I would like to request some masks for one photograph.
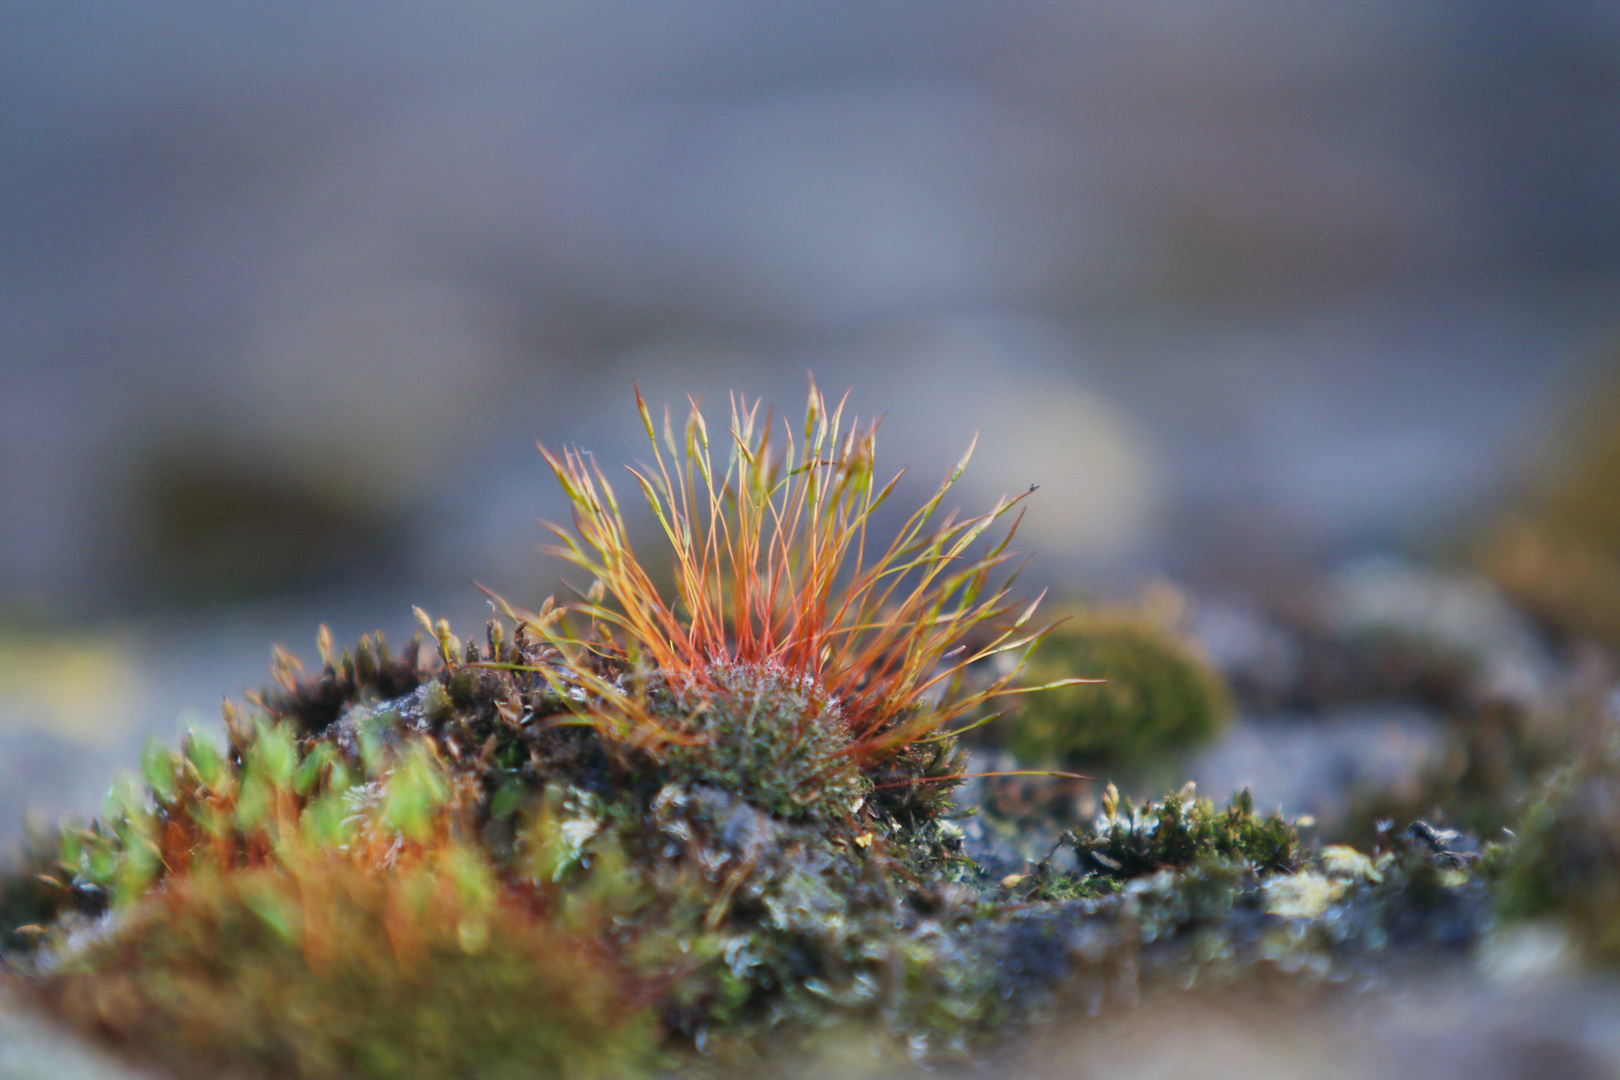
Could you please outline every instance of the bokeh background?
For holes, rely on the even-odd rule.
[[[1217,593],[1267,588],[1377,552],[1454,553],[1539,475],[1609,367],[1620,319],[1620,7],[1594,0],[1329,3],[1319,0],[854,3],[348,2],[9,0],[0,14],[0,835],[16,836],[25,813],[89,812],[146,736],[214,722],[220,697],[260,683],[272,641],[306,653],[322,621],[343,641],[375,626],[405,636],[413,603],[467,623],[483,610],[473,580],[534,600],[556,585],[534,521],[567,513],[532,444],[581,444],[611,463],[638,454],[629,384],[678,408],[689,391],[723,410],[731,388],[798,409],[807,373],[885,422],[879,451],[921,492],[981,433],[961,497],[970,506],[1041,484],[1023,533],[1032,581],[1071,595],[1125,595],[1159,574]]]

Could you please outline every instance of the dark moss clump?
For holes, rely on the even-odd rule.
[[[1075,842],[1075,849],[1083,864],[1088,864],[1115,878],[1129,878],[1165,869],[1181,869],[1216,860],[1240,863],[1265,872],[1291,872],[1296,866],[1300,846],[1296,828],[1279,815],[1257,816],[1247,788],[1235,795],[1226,809],[1217,809],[1210,800],[1196,798],[1191,784],[1181,792],[1137,809],[1110,784],[1103,801],[1103,814],[1094,833]]]
[[[363,636],[353,651],[336,652],[324,626],[318,640],[323,666],[315,676],[307,678],[299,661],[278,649],[275,666],[276,686],[265,690],[253,701],[272,717],[290,722],[301,736],[324,731],[349,706],[399,698],[416,689],[423,681],[420,638],[411,640],[397,657],[390,649],[382,633]]]
[[[1038,685],[1074,677],[1104,679],[1102,684],[1068,686],[1027,695],[1007,734],[1006,745],[1023,761],[1032,765],[1129,765],[1204,741],[1216,734],[1228,717],[1229,705],[1221,678],[1185,645],[1139,617],[1087,615],[1056,628],[1033,653],[1026,669],[1026,681]]]

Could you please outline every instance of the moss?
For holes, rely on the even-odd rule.
[[[53,872],[57,869],[54,837],[36,834],[30,836],[22,852],[12,865],[0,867],[0,956],[7,954],[18,956],[30,952],[39,943],[43,929],[78,902],[70,890]]]
[[[947,931],[979,914],[971,890],[920,881],[927,869],[911,859],[915,849],[894,842],[894,829],[875,822],[863,832],[845,832],[765,814],[732,793],[714,787],[669,787],[655,797],[645,819],[620,825],[615,842],[628,850],[659,900],[621,921],[621,931],[633,936],[638,965],[645,969],[688,968],[669,998],[669,1024],[696,1048],[726,1058],[772,1034],[775,1039],[796,1038],[834,1026],[863,1023],[897,1048],[914,1041],[944,1050],[987,1038],[988,1026],[968,1022],[992,1006],[989,973],[970,959]]]
[[[1062,834],[1047,856],[1026,873],[1010,874],[1000,881],[1000,894],[1027,903],[1103,898],[1117,893],[1130,881],[1168,872],[1181,875],[1193,883],[1212,877],[1223,881],[1231,873],[1259,876],[1291,873],[1303,865],[1304,851],[1294,826],[1279,816],[1257,816],[1247,789],[1235,795],[1226,809],[1217,809],[1210,801],[1196,798],[1191,783],[1173,795],[1137,808],[1110,783],[1103,801],[1103,814],[1088,828]],[[1075,868],[1069,872],[1057,869],[1054,860],[1060,850],[1072,852]]]
[[[1551,916],[1567,922],[1592,957],[1608,965],[1620,964],[1620,765],[1611,746],[1554,775],[1514,830],[1515,838],[1501,860],[1497,907],[1506,920]]]
[[[551,893],[534,882],[509,825],[527,801],[519,757],[501,746],[515,675],[448,668],[429,677],[440,691],[458,675],[468,675],[469,709],[430,716],[433,695],[423,687],[392,701],[377,701],[375,675],[340,681],[331,663],[316,679],[287,678],[281,690],[256,699],[275,711],[251,720],[228,709],[229,742],[223,750],[193,734],[176,753],[151,745],[143,755],[143,783],[123,782],[90,828],[63,830],[58,874],[69,894],[110,896],[114,919],[84,947],[84,920],[62,919],[45,953],[46,988],[61,1015],[126,1049],[190,1073],[312,1076],[421,1076],[620,1075],[632,1072],[657,1043],[653,1014],[605,956],[584,944],[597,924],[561,921],[546,913]],[[312,703],[337,717],[308,735]],[[575,733],[553,730],[548,739],[565,746]],[[374,672],[400,666],[378,657]],[[582,763],[558,749],[552,760]]]
[[[667,693],[662,702],[676,727],[689,742],[674,742],[662,751],[663,766],[674,776],[692,782],[712,784],[741,794],[757,807],[786,818],[850,816],[873,786],[855,767],[847,722],[812,680],[769,665],[716,664],[708,688]]]
[[[1463,957],[1488,926],[1487,883],[1472,860],[1436,850],[1416,834],[1402,834],[1392,849],[1372,856],[1343,847],[1295,847],[1286,861],[1267,857],[1285,831],[1237,808],[1214,812],[1240,823],[1224,843],[1186,844],[1186,828],[1169,826],[1179,837],[1154,860],[1062,873],[1045,864],[1002,887],[1019,904],[1020,920],[1048,930],[1047,963],[1066,955],[1069,970],[1057,980],[1064,994],[1085,999],[1089,1010],[1124,1007],[1170,993],[1237,986],[1253,990],[1284,980],[1276,989],[1290,999],[1313,987],[1341,985],[1350,977],[1369,987],[1406,963],[1432,965],[1439,956]],[[1138,847],[1150,845],[1161,819],[1158,814],[1129,813],[1122,806],[1074,844],[1081,852],[1127,830]],[[1154,811],[1188,805],[1184,793],[1149,806]],[[1022,1008],[1043,999],[1037,988],[1017,996]],[[1240,822],[1245,818],[1273,837],[1261,840]],[[1207,808],[1187,816],[1208,820],[1211,810]]]
[[[948,738],[919,742],[868,771],[826,772],[841,744],[835,725],[798,747],[792,724],[834,718],[803,686],[744,671],[725,674],[721,694],[664,703],[694,739],[672,748],[625,747],[578,720],[543,674],[544,646],[494,629],[484,645],[441,644],[438,668],[414,662],[409,691],[385,699],[376,675],[330,654],[322,672],[306,676],[284,661],[282,686],[259,697],[260,715],[230,710],[225,747],[192,736],[175,752],[149,746],[140,782],[120,785],[97,823],[64,831],[57,889],[87,913],[60,918],[37,963],[57,1012],[128,1051],[186,1071],[234,1069],[247,1075],[387,1075],[396,1048],[446,1075],[632,1068],[654,1052],[724,1067],[858,1033],[865,1052],[931,1061],[972,1059],[1080,1001],[1126,1004],[1150,988],[1225,984],[1267,971],[1314,980],[1389,942],[1451,943],[1476,932],[1472,871],[1415,845],[1404,861],[1304,848],[1286,820],[1257,814],[1245,792],[1220,808],[1186,790],[1140,807],[1110,791],[1101,818],[1025,872],[992,878],[963,853],[964,832],[941,814],[961,761]],[[91,896],[112,900],[111,921],[90,922]],[[399,671],[404,661],[373,653],[366,670]],[[580,986],[581,999],[547,989],[552,976]],[[473,1016],[473,999],[512,1003]],[[795,801],[809,776],[821,797]],[[761,731],[768,704],[781,727]]]
[[[399,698],[421,686],[425,673],[420,639],[412,639],[397,657],[390,649],[382,633],[363,636],[353,650],[334,651],[329,632],[323,627],[317,641],[323,665],[315,675],[307,677],[300,662],[278,649],[275,669],[276,685],[263,691],[252,700],[275,720],[289,722],[301,736],[321,732],[338,719],[349,706]]]
[[[381,1077],[612,1077],[637,1075],[650,1064],[657,1037],[649,1016],[600,957],[499,894],[493,879],[472,853],[451,850],[426,863],[375,874],[342,860],[187,878],[132,911],[115,935],[65,959],[70,972],[48,980],[47,990],[66,1019],[184,1074],[316,1078]]]
[[[1110,784],[1103,802],[1103,814],[1092,834],[1075,840],[1074,846],[1082,864],[1115,878],[1126,879],[1165,869],[1183,869],[1209,861],[1232,861],[1265,872],[1291,872],[1298,862],[1300,846],[1297,830],[1280,815],[1258,816],[1247,788],[1235,795],[1226,809],[1217,809],[1211,801],[1196,798],[1191,783],[1180,792],[1137,809]]]
[[[418,672],[411,692],[386,700],[346,654],[309,677],[284,660],[282,686],[258,696],[259,718],[230,709],[226,747],[192,735],[176,753],[151,745],[144,756],[142,782],[121,783],[96,823],[63,831],[60,884],[114,898],[118,920],[108,946],[74,959],[87,970],[76,985],[136,987],[141,1009],[173,1010],[179,1043],[153,1049],[128,1025],[113,1034],[169,1061],[227,1058],[246,1015],[270,1037],[327,1045],[319,1061],[337,1060],[374,1033],[364,994],[348,994],[306,1018],[278,1010],[321,1001],[311,974],[297,969],[297,950],[275,955],[258,929],[222,964],[208,993],[181,969],[209,949],[197,939],[168,937],[175,921],[211,926],[223,939],[246,933],[245,905],[297,871],[310,853],[348,851],[355,857],[352,890],[390,881],[400,852],[422,858],[472,842],[504,892],[535,908],[560,932],[593,937],[634,971],[667,987],[657,1010],[677,1042],[734,1055],[769,1032],[812,1031],[882,1013],[878,1029],[888,1045],[966,1046],[994,1028],[965,1021],[991,1008],[990,977],[933,929],[978,913],[969,889],[955,894],[940,879],[962,873],[958,838],[937,815],[949,784],[914,784],[917,774],[949,779],[960,765],[948,739],[935,740],[889,758],[875,778],[860,774],[839,751],[847,742],[832,713],[801,685],[746,671],[722,673],[717,694],[663,700],[693,741],[654,751],[616,746],[590,727],[570,723],[555,690],[533,670],[544,658],[528,639],[491,633],[488,649],[449,648],[460,663]],[[452,984],[506,976],[463,969],[464,956],[434,953],[423,962]],[[264,1001],[259,967],[284,973],[285,997]],[[256,1068],[281,1051],[247,1039],[240,1060]],[[374,653],[368,670],[387,673],[405,664]],[[519,1052],[487,1039],[491,1062]],[[205,1009],[210,998],[236,1001],[224,1016]],[[815,798],[794,798],[814,782]]]
[[[652,985],[672,1042],[712,1053],[846,1022],[869,1021],[895,1049],[957,1052],[994,1029],[996,979],[956,930],[983,914],[955,837],[941,820],[964,765],[951,731],[1011,688],[1035,631],[1021,629],[1035,610],[1011,597],[1010,553],[986,533],[1025,496],[998,502],[986,516],[932,521],[960,466],[886,551],[850,571],[839,563],[865,543],[868,517],[890,494],[873,473],[874,429],[848,429],[812,386],[804,440],[783,443],[739,404],[730,463],[715,468],[701,415],[691,416],[684,445],[657,440],[650,412],[638,402],[657,460],[668,450],[684,467],[637,477],[675,550],[679,599],[660,597],[629,547],[625,525],[606,479],[577,454],[546,455],[573,504],[576,535],[556,529],[563,556],[596,577],[579,602],[522,614],[503,604],[480,644],[417,612],[434,657],[414,643],[396,658],[379,636],[339,654],[323,629],[317,673],[278,652],[275,687],[226,712],[227,745],[192,737],[176,752],[150,747],[139,782],[122,783],[91,827],[64,829],[58,881],[111,899],[104,948],[75,951],[80,919],[59,919],[45,963],[71,959],[87,968],[79,987],[121,986],[183,1034],[175,1055],[264,1069],[274,1057],[304,1071],[385,1069],[366,1057],[393,1038],[364,992],[324,1004],[303,927],[325,915],[302,902],[322,860],[341,856],[357,921],[376,915],[397,952],[394,888],[418,889],[406,872],[461,853],[486,868],[490,892],[559,936],[589,937]],[[505,979],[503,966],[464,970],[459,937],[425,953],[450,983]],[[500,1070],[538,1054],[494,1033],[457,1066]],[[204,992],[188,974],[210,950],[172,922],[239,943]],[[958,678],[992,654],[1011,659],[985,681]],[[413,1001],[419,987],[402,970],[374,975]],[[451,1004],[432,997],[417,1022],[432,1029]],[[571,1023],[568,1003],[538,1028]],[[262,989],[270,969],[286,995]],[[141,1032],[125,1026],[123,1040],[145,1046]],[[287,1058],[286,1042],[316,1048]]]
[[[1028,682],[1038,685],[1076,677],[1105,679],[1101,685],[1073,685],[1027,695],[1006,737],[1006,745],[1029,765],[1128,765],[1205,741],[1219,731],[1230,713],[1226,693],[1219,676],[1184,644],[1140,617],[1121,615],[1083,616],[1056,628],[1033,653],[1025,671]]]

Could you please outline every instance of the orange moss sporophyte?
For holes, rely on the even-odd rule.
[[[540,669],[577,708],[577,721],[597,727],[606,738],[667,754],[714,742],[721,725],[701,722],[716,711],[749,728],[781,698],[791,699],[789,742],[819,742],[824,758],[860,773],[991,718],[985,707],[999,697],[1041,689],[1016,684],[1024,657],[1049,629],[1028,627],[1040,598],[1023,606],[1010,593],[1019,568],[1009,550],[1027,492],[968,518],[940,507],[972,455],[972,446],[927,501],[908,517],[886,546],[869,545],[869,531],[904,471],[880,484],[875,466],[877,423],[844,422],[845,398],[832,408],[812,380],[802,429],[735,395],[722,456],[695,399],[678,439],[666,408],[660,431],[637,388],[637,406],[653,451],[652,464],[627,468],[673,552],[675,599],[667,599],[634,549],[615,489],[600,467],[582,451],[540,449],[573,505],[573,530],[549,525],[560,542],[548,550],[590,574],[595,582],[578,602],[523,613],[495,598],[507,615],[537,631],[557,651],[558,664]],[[1015,659],[989,673],[982,662],[1004,653]],[[570,613],[589,619],[588,633],[569,627]],[[1012,513],[1003,533],[990,534]]]

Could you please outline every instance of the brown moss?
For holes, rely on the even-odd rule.
[[[67,960],[76,971],[51,978],[44,987],[61,1017],[123,1050],[190,1076],[337,1078],[362,1077],[600,1077],[633,1075],[647,1066],[657,1036],[647,1012],[588,943],[572,939],[502,892],[474,855],[451,851],[419,864],[375,872],[343,859],[320,859],[286,868],[199,875],[180,880],[127,914],[114,935]]]

